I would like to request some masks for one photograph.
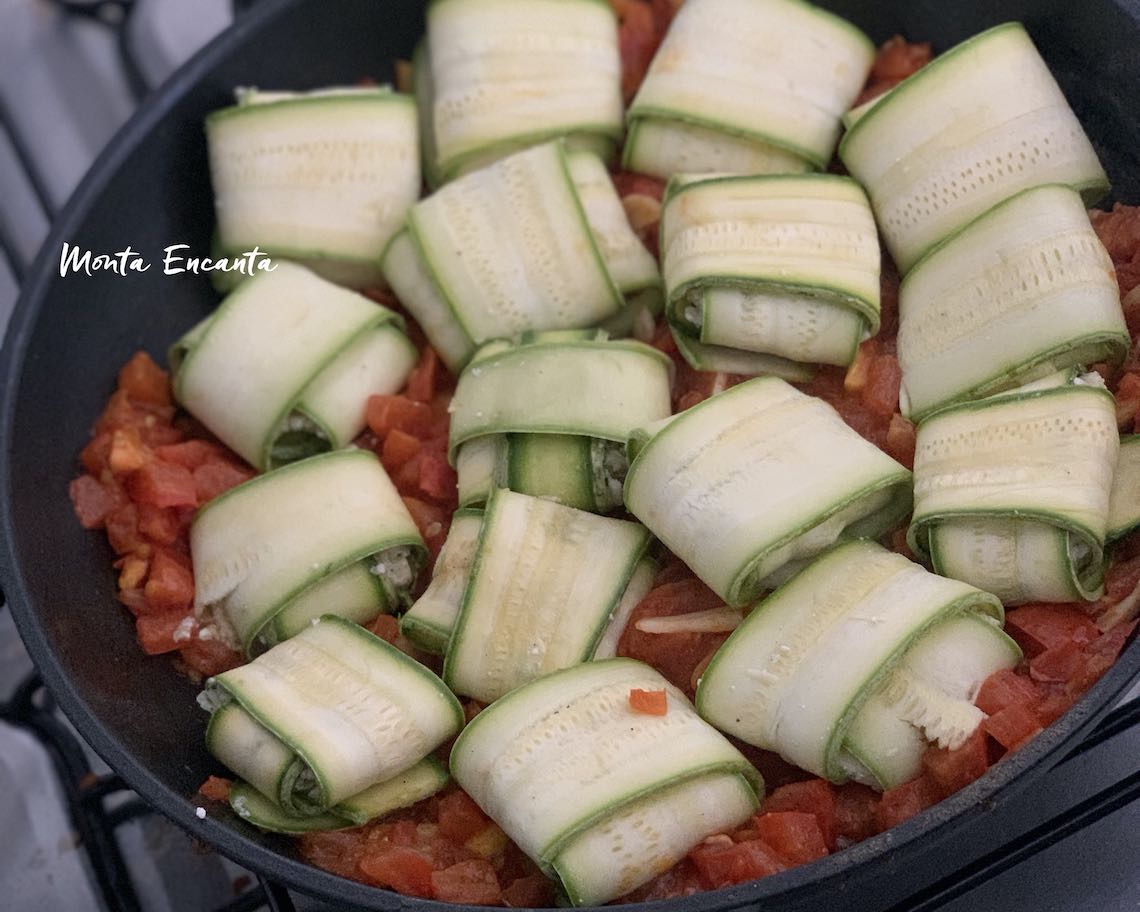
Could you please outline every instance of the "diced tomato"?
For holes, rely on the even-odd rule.
[[[643,80],[660,40],[657,31],[652,8],[643,0],[611,0],[611,4],[617,13],[619,22],[619,44],[622,67],[621,72],[621,82],[623,101],[628,105]]]
[[[789,865],[803,864],[829,854],[816,814],[811,813],[787,811],[762,813],[755,818],[755,826],[760,840],[769,846]]]
[[[880,47],[872,68],[871,78],[885,80],[901,80],[911,75],[931,60],[933,56],[931,46],[928,42],[916,43],[907,42],[902,36],[895,35]]]
[[[395,473],[419,453],[422,446],[420,439],[396,427],[388,432],[383,441],[381,453],[381,460],[386,470],[390,475]]]
[[[971,783],[985,773],[989,766],[987,745],[983,731],[979,727],[962,746],[953,750],[941,749],[933,746],[926,751],[923,757],[923,768],[930,779],[936,786],[941,797],[947,796]]]
[[[442,901],[475,905],[496,905],[502,900],[502,893],[494,869],[490,863],[481,859],[474,859],[459,862],[441,871],[436,871],[431,874],[431,884],[435,899]]]
[[[69,485],[69,495],[78,518],[82,526],[87,529],[95,529],[103,526],[107,517],[122,501],[117,489],[102,484],[95,478],[86,474],[72,480]]]
[[[399,635],[399,624],[398,619],[391,615],[387,614],[380,614],[371,622],[367,625],[367,629],[375,635],[393,645]]]
[[[86,473],[98,479],[109,467],[109,460],[112,438],[112,432],[105,431],[95,435],[83,449],[80,454],[80,461]]]
[[[1094,655],[1104,656],[1113,662],[1117,658],[1140,621],[1134,620],[1126,623],[1119,623],[1089,644],[1088,651]]]
[[[702,882],[706,888],[713,889],[760,878],[784,870],[786,866],[772,849],[759,839],[735,844],[731,840],[721,841],[714,838],[701,843],[692,850],[689,855],[698,870]]]
[[[1090,618],[1075,606],[1061,604],[1028,604],[1010,610],[1006,616],[1006,630],[1018,643],[1028,657],[1032,658],[1042,651],[1071,642],[1081,645],[1089,643],[1100,634]]]
[[[186,613],[192,604],[194,595],[194,582],[190,570],[174,557],[169,550],[160,548],[155,551],[144,591],[148,601],[156,613]]]
[[[1062,690],[1058,692],[1047,695],[1037,704],[1033,708],[1033,712],[1043,727],[1050,724],[1070,709],[1074,702],[1074,697]]]
[[[1030,675],[1034,681],[1043,682],[1062,683],[1067,681],[1085,667],[1086,655],[1082,647],[1071,639],[1058,644],[1035,656],[1029,661]]]
[[[120,590],[127,590],[141,588],[146,576],[149,566],[149,560],[132,554],[117,561],[115,565],[120,567],[120,573],[118,584]]]
[[[427,503],[417,498],[405,496],[402,499],[425,542],[434,559],[446,538],[450,521],[447,513],[439,506]]]
[[[182,522],[176,509],[155,507],[149,504],[140,504],[138,508],[138,524],[139,532],[154,543],[166,546],[174,545],[178,539],[182,528]]]
[[[193,439],[178,443],[159,446],[155,448],[155,456],[162,461],[180,465],[191,470],[195,469],[211,460],[222,460],[228,458],[227,451],[218,445],[205,440]]]
[[[642,194],[653,198],[660,202],[664,195],[665,183],[659,179],[633,171],[617,170],[612,176],[615,189],[619,197],[623,197],[636,194]],[[669,336],[667,324],[662,321],[661,326]]]
[[[502,901],[507,907],[516,908],[544,908],[552,906],[554,901],[554,890],[553,883],[541,873],[537,873],[514,879],[502,892]]]
[[[243,656],[229,647],[221,640],[215,638],[203,639],[198,636],[180,645],[180,657],[189,669],[204,679],[227,671],[244,663]]]
[[[642,886],[620,898],[617,902],[622,904],[670,899],[695,894],[704,888],[699,872],[689,856],[680,862]]]
[[[145,614],[136,618],[136,631],[139,642],[144,652],[149,655],[156,655],[177,650],[182,644],[174,638],[176,630],[184,629],[185,613],[177,612],[169,613]]]
[[[130,611],[133,616],[138,617],[146,614],[151,610],[142,588],[133,588],[121,588],[117,595],[118,600]]]
[[[126,475],[140,469],[153,458],[152,452],[143,444],[137,428],[131,427],[118,428],[112,433],[108,464],[112,472],[117,475]]]
[[[983,712],[992,715],[1011,705],[1035,705],[1041,698],[1041,693],[1031,680],[1008,669],[1002,669],[988,676],[980,688],[975,703]]]
[[[192,474],[195,496],[198,503],[203,504],[254,477],[254,470],[227,460],[212,460],[194,469]]]
[[[645,690],[638,688],[632,688],[629,694],[629,703],[631,710],[635,713],[658,716],[663,716],[667,714],[668,708],[667,695],[665,689],[651,690]]]
[[[470,796],[462,790],[455,790],[443,796],[439,802],[438,820],[441,834],[462,844],[483,830],[490,823],[489,819]]]
[[[388,887],[402,894],[427,898],[433,896],[431,860],[418,850],[398,845],[390,845],[363,857],[359,863],[359,869],[369,880],[381,886]]]
[[[884,448],[888,455],[908,468],[913,469],[914,458],[916,445],[916,429],[914,425],[900,414],[896,413],[891,416],[884,444]]]
[[[106,518],[105,525],[109,542],[117,554],[123,554],[141,551],[145,543],[138,530],[138,514],[136,506],[129,502],[116,507]]]
[[[988,716],[982,723],[985,732],[1007,751],[1012,751],[1026,742],[1042,728],[1037,716],[1024,704],[1014,704]]]
[[[127,481],[127,490],[134,501],[159,507],[194,507],[198,503],[194,477],[191,471],[182,466],[153,460],[144,465],[132,474]]]
[[[439,369],[439,358],[435,350],[429,345],[425,345],[421,352],[419,361],[409,376],[404,390],[408,398],[417,402],[430,403],[435,392],[437,373]]]
[[[766,797],[762,806],[762,813],[789,812],[787,811],[815,814],[826,845],[831,851],[835,848],[836,828],[836,804],[835,793],[831,785],[823,779],[817,778],[801,782],[790,783],[779,787]]]
[[[224,778],[211,775],[198,787],[198,793],[209,800],[220,801],[228,800],[229,795],[232,784],[231,780]]]
[[[874,414],[887,418],[893,416],[899,410],[899,394],[901,379],[901,370],[896,355],[889,353],[879,353],[872,360],[869,368],[867,384],[862,393],[863,400]]]
[[[421,454],[419,473],[419,488],[426,495],[434,500],[446,503],[456,501],[458,497],[457,482],[457,475],[454,469],[449,465],[445,454],[425,449]]]
[[[879,830],[885,830],[912,817],[921,811],[937,802],[939,797],[937,787],[928,776],[923,775],[883,793],[875,810],[876,825]]]
[[[369,398],[366,408],[366,421],[372,432],[382,439],[391,429],[397,428],[420,438],[432,428],[433,415],[430,406],[423,402],[416,401],[402,395],[374,395]]]
[[[165,406],[171,404],[171,394],[168,374],[160,368],[146,352],[140,351],[135,354],[120,371],[118,377],[118,385],[133,401]]]
[[[848,783],[834,789],[835,799],[835,814],[837,841],[842,840],[841,844],[850,844],[869,837],[878,832],[875,814],[875,809],[879,800],[879,795],[869,787],[858,783]]]

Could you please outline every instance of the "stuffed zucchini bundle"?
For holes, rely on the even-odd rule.
[[[1128,353],[1129,339],[1111,260],[1092,227],[1080,195],[1063,185],[1050,185],[1028,189],[999,204],[935,249],[909,272],[900,286],[898,353],[903,374],[900,395],[901,411],[915,421],[951,402],[980,398],[1071,366],[1105,361],[1119,365]]]
[[[764,354],[795,363],[848,365],[861,341],[879,330],[880,252],[874,219],[865,194],[853,180],[832,175],[715,177],[672,182],[662,211],[661,242],[669,321],[674,331],[701,344]]]
[[[875,47],[853,24],[801,0],[689,0],[678,11],[629,109],[629,130],[622,163],[628,169],[666,179],[678,173],[710,173],[767,174],[800,172],[827,167],[839,136],[840,120],[860,91],[874,59]]]
[[[610,5],[592,0],[436,0],[427,9],[427,33],[413,60],[413,76],[423,132],[424,171],[432,188],[522,149],[564,136],[573,147],[587,149],[608,160],[622,137],[622,108],[617,20]]]
[[[699,718],[683,694],[652,668],[630,659],[612,659],[578,666],[533,681],[491,705],[472,720],[453,746],[450,765],[457,781],[524,852],[563,887],[572,905],[596,905],[624,895],[669,868],[707,836],[732,829],[753,814],[764,785],[757,771],[719,732]],[[667,701],[664,714],[637,713],[631,706],[632,691],[660,691]]]
[[[418,356],[398,315],[360,295],[327,282],[299,265],[281,262],[271,272],[260,273],[229,294],[218,309],[175,343],[169,354],[175,398],[223,442],[258,469],[267,470],[311,455],[347,446],[364,429],[366,401],[371,394],[394,393],[402,387]]]
[[[986,588],[1008,605],[1036,601],[1062,602],[1099,599],[1103,585],[1105,544],[1111,491],[1118,461],[1119,443],[1113,398],[1096,374],[1079,375],[1070,371],[988,399],[943,409],[922,422],[918,427],[914,474],[915,509],[907,539],[916,552],[929,555],[936,572]]]
[[[464,719],[460,704],[434,673],[354,623],[326,616],[287,642],[280,644],[248,664],[209,679],[199,702],[212,713],[206,742],[213,755],[244,779],[229,797],[238,814],[264,829],[292,832],[353,826],[426,797],[445,785],[449,775],[429,753],[461,729]]]
[[[331,281],[360,289],[380,282],[379,256],[419,195],[421,181],[417,122],[414,99],[383,87],[337,88],[301,93],[238,89],[237,104],[208,115],[206,127],[217,224],[215,244],[222,255],[240,255],[256,247],[273,260],[286,259],[301,262]]]
[[[1110,495],[1106,540],[1110,542],[1117,540],[1140,526],[1140,434],[1135,434],[1121,438],[1119,454]]]
[[[633,458],[624,486],[625,505],[730,606],[744,605],[842,537],[876,537],[889,531],[909,513],[911,473],[849,427],[830,406],[771,376],[742,383],[677,415],[635,432],[629,442]]]
[[[857,119],[840,144],[839,154],[850,173],[867,189],[888,249],[903,274],[939,243],[999,203],[1025,189],[1046,184],[1064,184],[1081,193],[1087,203],[1095,202],[1108,190],[1108,181],[1094,150],[1056,82],[1021,23],[1007,23],[982,32],[938,57],[873,104]]]
[[[405,229],[395,236],[381,260],[385,276],[450,369],[457,373],[481,343],[534,330],[561,330],[606,324],[617,330],[633,322],[631,310],[648,305],[659,308],[660,278],[654,260],[630,227],[604,165],[591,153],[570,153],[561,142],[551,142],[515,154],[449,184],[411,208]]]
[[[349,449],[314,457],[256,477],[209,502],[196,515],[189,534],[195,573],[195,612],[210,616],[236,645],[249,652],[294,636],[323,614],[338,614],[361,624],[410,602],[408,592],[426,559],[426,549],[413,520],[376,456],[367,450]]]
[[[837,783],[853,779],[885,790],[917,776],[928,740],[953,749],[965,741],[985,716],[972,702],[985,677],[1002,668],[1012,668],[1022,656],[1017,646],[1001,629],[1003,610],[997,598],[963,583],[943,578],[869,541],[846,542],[821,556],[789,582],[760,602],[715,654],[698,686],[696,704],[702,716],[720,729],[764,749],[773,750],[795,765]]]
[[[494,343],[483,347],[460,376],[451,407],[450,454],[458,472],[460,505],[482,504],[498,486],[529,495],[546,497],[575,508],[605,513],[622,505],[621,485],[627,468],[623,444],[632,430],[670,415],[671,361],[656,349],[634,341],[607,341],[603,331],[565,331],[525,336],[518,344]]]

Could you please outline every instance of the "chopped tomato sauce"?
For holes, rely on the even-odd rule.
[[[646,690],[635,688],[630,690],[629,699],[630,708],[633,712],[646,715],[663,716],[667,714],[668,708],[667,695],[665,689],[653,690]]]

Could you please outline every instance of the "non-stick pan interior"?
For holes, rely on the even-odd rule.
[[[10,327],[2,368],[0,482],[6,486],[0,529],[3,582],[22,633],[53,691],[87,739],[140,792],[186,828],[261,871],[308,890],[375,908],[434,906],[346,882],[298,864],[289,844],[219,815],[198,821],[193,793],[208,773],[218,771],[201,744],[205,718],[195,703],[196,687],[163,659],[141,656],[129,614],[116,604],[111,552],[101,536],[83,531],[75,520],[66,492],[91,425],[113,387],[116,370],[140,347],[161,358],[168,343],[213,308],[217,299],[205,275],[164,275],[163,248],[185,243],[188,255],[207,256],[213,214],[201,122],[206,112],[226,104],[235,84],[297,89],[369,79],[388,82],[395,57],[408,57],[422,26],[422,6],[412,0],[265,0],[247,17],[177,74],[125,129],[79,189],[36,264]],[[823,3],[864,27],[878,43],[895,33],[933,42],[938,51],[996,22],[1019,18],[1027,24],[1097,145],[1120,200],[1140,203],[1140,9],[1108,0],[983,2],[841,0]],[[1114,669],[1071,714],[989,777],[930,813],[888,834],[811,867],[754,885],[671,904],[670,909],[720,908],[778,893],[767,908],[803,908],[823,891],[843,888],[845,907],[881,902],[934,869],[902,860],[932,854],[936,842],[980,813],[974,805],[1004,782],[1049,766],[1046,756],[1079,733],[1140,668],[1140,646],[1133,644]],[[99,253],[133,249],[152,265],[148,271],[58,277],[63,242]]]

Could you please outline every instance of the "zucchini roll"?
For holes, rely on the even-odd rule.
[[[424,130],[424,170],[432,187],[523,149],[559,137],[609,159],[623,133],[617,20],[609,4],[590,0],[436,0],[427,7],[427,34],[414,59],[413,77]]]
[[[843,537],[877,537],[893,529],[909,513],[911,473],[845,424],[832,407],[771,376],[742,383],[677,415],[636,431],[630,440],[633,457],[624,488],[626,506],[730,606],[745,605],[790,572]]]
[[[515,154],[454,181],[410,209],[406,229],[395,236],[381,262],[388,281],[452,371],[457,373],[481,343],[530,331],[582,328],[608,323],[617,330],[630,325],[635,308],[660,309],[660,278],[653,259],[630,227],[611,181],[595,155],[569,152],[562,142],[552,142]]]
[[[649,532],[638,523],[602,517],[538,498],[499,489],[488,502],[444,662],[443,679],[457,693],[490,703],[514,688],[547,673],[589,661],[618,610],[650,542]]]
[[[915,508],[907,539],[916,553],[928,554],[936,572],[986,588],[1008,605],[1035,601],[1062,602],[1098,599],[1102,592],[1110,496],[1120,448],[1113,399],[1096,373],[1078,376],[1071,371],[986,400],[942,409],[918,426],[914,471]]]
[[[606,340],[603,332],[538,334],[513,346],[498,344],[484,347],[460,376],[451,407],[450,451],[459,476],[460,504],[482,504],[496,487],[548,498],[579,509],[604,513],[622,505],[621,486],[628,466],[623,446],[631,430],[670,415],[671,362],[661,352],[639,342]]]
[[[794,362],[849,365],[861,341],[878,331],[880,311],[880,252],[874,219],[866,195],[852,179],[830,175],[799,176],[721,177],[672,183],[662,212],[661,243],[670,324],[676,334],[693,338],[700,344],[759,353]]]
[[[199,509],[189,533],[195,573],[195,609],[198,616],[210,615],[237,645],[247,651],[294,636],[323,614],[338,614],[362,623],[410,602],[408,593],[426,559],[426,548],[411,517],[376,456],[367,450],[349,449],[311,458],[257,477],[223,494]]]
[[[544,872],[559,881],[573,905],[597,905],[631,891],[673,865],[706,836],[732,829],[753,814],[764,785],[758,773],[730,742],[698,716],[682,693],[652,668],[630,659],[612,659],[579,666],[543,677],[512,692],[477,715],[458,738],[450,755],[454,778]],[[631,708],[631,691],[664,691],[667,709],[663,715],[640,714]]]
[[[902,412],[914,421],[951,402],[984,397],[1075,365],[1107,361],[1119,366],[1128,352],[1129,338],[1111,260],[1092,228],[1079,194],[1065,186],[1051,185],[1029,189],[996,206],[927,255],[903,279],[899,294],[900,322],[897,350],[903,375],[900,396]]]
[[[1119,454],[1110,495],[1107,528],[1107,540],[1111,542],[1118,539],[1140,527],[1140,434],[1135,434],[1121,438]]]
[[[754,745],[775,751],[793,764],[837,783],[853,779],[885,790],[917,776],[928,740],[950,749],[961,745],[986,716],[972,702],[981,683],[994,671],[1015,666],[1022,656],[1018,647],[1002,630],[1003,610],[998,598],[961,582],[943,578],[869,541],[843,543],[820,557],[790,581],[759,603],[714,655],[699,684],[695,703],[702,716],[720,729]]]
[[[370,394],[394,393],[401,388],[419,356],[405,334],[402,317],[362,296],[329,283],[299,265],[278,262],[273,271],[260,273],[231,292],[213,314],[176,342],[169,353],[175,398],[229,447],[258,469],[268,470],[302,458],[348,445],[365,427],[365,405]]]
[[[209,679],[198,702],[212,713],[206,744],[213,754],[242,778],[258,795],[240,791],[230,798],[239,814],[266,829],[336,828],[357,824],[433,793],[447,781],[447,774],[427,755],[462,728],[465,716],[457,699],[431,671],[356,624],[334,617],[323,617],[288,642],[280,644],[248,664]]]
[[[915,73],[860,116],[840,143],[839,154],[851,174],[867,189],[887,246],[904,274],[931,248],[1000,202],[1027,188],[1048,184],[1064,184],[1081,193],[1087,203],[1095,202],[1107,192],[1108,181],[1092,146],[1048,68],[1020,22],[996,26],[960,44]]]
[[[240,255],[257,247],[270,258],[300,261],[329,280],[353,287],[366,287],[380,282],[379,256],[419,195],[421,181],[415,105],[413,99],[384,87],[338,88],[303,93],[238,90],[238,104],[215,112],[205,120],[217,222],[215,246],[222,255]]]
[[[678,173],[725,172],[755,174],[791,173],[827,168],[840,131],[840,120],[860,91],[873,62],[876,48],[853,24],[801,0],[688,0],[676,15],[629,110],[629,132],[622,161],[626,168],[666,179]]]

